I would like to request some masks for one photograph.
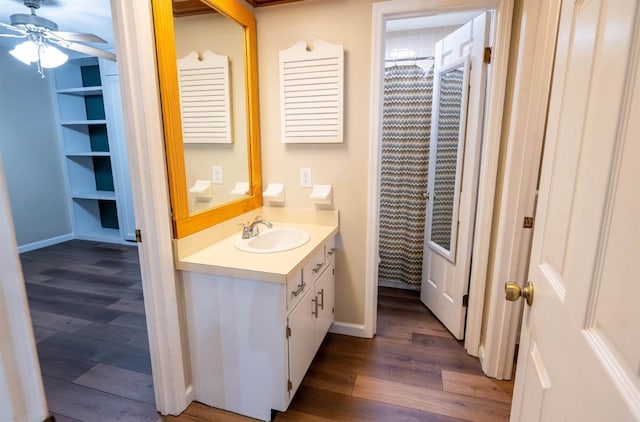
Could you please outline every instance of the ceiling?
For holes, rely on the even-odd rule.
[[[87,32],[92,33],[106,40],[109,44],[88,44],[98,48],[110,50],[115,49],[109,0],[43,0],[41,8],[37,10],[36,14],[57,23],[60,31],[73,32]],[[16,13],[29,14],[30,10],[24,5],[22,0],[0,0],[0,21],[9,24],[10,20],[9,16]],[[0,37],[0,45],[13,46],[21,42],[21,39]]]
[[[198,0],[172,0],[174,16],[186,16],[207,13],[211,13],[212,9],[207,5]],[[244,0],[250,7],[262,7],[301,1],[303,0]]]
[[[457,12],[442,14],[427,16],[407,18],[388,20],[386,23],[386,30],[389,32],[410,30],[437,27],[452,26],[465,24],[477,16],[482,11],[471,11],[469,12]]]
[[[96,44],[92,46],[109,50],[115,49],[109,0],[42,0],[42,6],[36,13],[41,16],[57,23],[60,31],[77,32],[87,32],[95,34],[107,41],[108,45]],[[479,12],[472,13],[454,13],[446,15],[393,20],[387,23],[387,31],[393,31],[465,23]],[[9,16],[16,13],[29,13],[29,9],[25,7],[22,0],[0,0],[0,22],[9,23]],[[203,12],[211,9],[198,0],[173,0],[175,6],[179,8],[181,4],[189,10],[186,14]],[[262,7],[294,2],[303,0],[244,0],[250,5],[256,7]],[[0,46],[13,47],[19,43],[21,39],[0,37]]]
[[[115,49],[109,0],[42,0],[42,7],[35,12],[40,16],[58,23],[59,31],[76,32],[87,32],[92,33],[106,40],[109,44],[92,44],[92,46],[109,50]],[[10,23],[10,15],[17,13],[30,14],[29,8],[25,7],[22,0],[0,0],[0,22]],[[294,2],[302,0],[244,0],[252,6],[259,7]],[[19,43],[21,39],[0,37],[0,46],[13,47]],[[194,7],[201,9],[211,9],[197,0],[174,0],[175,3],[189,3]]]

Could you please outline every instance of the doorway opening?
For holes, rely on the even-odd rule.
[[[429,27],[425,18],[387,20],[384,68],[384,83],[380,175],[380,191],[379,206],[380,212],[378,286],[417,290],[421,288],[425,217],[427,204],[428,172],[433,96],[433,71],[435,42],[460,26],[454,25],[443,27]]]
[[[135,229],[130,191],[124,199],[122,186],[129,184],[117,67],[112,63],[91,58],[71,56],[68,63],[57,69],[46,70],[46,79],[41,79],[34,69],[16,61],[7,52],[10,46],[0,45],[4,82],[19,89],[4,89],[4,99],[10,103],[2,125],[7,143],[0,145],[5,161],[5,168],[22,262],[22,266],[45,387],[51,410],[61,402],[52,400],[65,392],[71,396],[95,393],[101,389],[105,396],[119,395],[121,404],[130,393],[125,390],[134,385],[150,414],[155,413],[150,357],[137,248],[135,243],[129,242]],[[88,32],[97,32],[107,39],[113,40],[95,27],[76,28],[65,25],[69,29]],[[56,20],[62,22],[65,7],[52,7]],[[109,2],[102,2],[99,17],[109,16]],[[54,412],[64,416],[82,416],[72,412]],[[60,151],[55,133],[60,134]],[[117,386],[125,388],[119,392],[112,389]],[[103,18],[111,26],[111,18]]]
[[[454,16],[462,12],[472,13],[465,20],[449,24],[462,25],[470,19],[484,14],[491,17],[486,27],[491,51],[491,62],[482,78],[486,84],[486,99],[484,91],[479,97],[485,100],[478,103],[485,110],[477,114],[477,130],[482,141],[473,146],[477,149],[472,153],[464,152],[477,158],[477,183],[468,182],[475,191],[474,195],[459,195],[454,205],[454,210],[460,209],[463,217],[470,221],[466,245],[461,244],[459,234],[454,234],[452,229],[448,240],[457,239],[455,250],[466,251],[468,266],[462,264],[459,268],[468,268],[467,276],[455,276],[464,282],[468,280],[468,298],[464,290],[459,295],[458,302],[467,314],[466,323],[460,330],[464,337],[465,348],[469,354],[478,357],[484,305],[484,300],[493,216],[495,190],[502,124],[512,13],[512,2],[508,0],[469,3],[462,0],[428,6],[419,1],[390,1],[373,5],[372,58],[371,125],[368,232],[367,269],[364,336],[374,336],[376,331],[379,251],[380,201],[380,175],[385,56],[387,41],[387,21],[423,17],[434,19]],[[438,252],[429,254],[442,256],[444,261],[460,262],[448,255],[453,255],[454,243],[432,242],[427,238],[427,245],[434,250],[439,246],[445,246]],[[434,81],[442,82],[447,70],[446,65],[455,66],[454,61],[441,54],[440,63],[434,65]],[[451,228],[459,223],[451,217]],[[437,264],[430,267],[436,269],[444,266]],[[438,67],[444,74],[435,74]],[[444,290],[443,298],[450,294]],[[434,53],[434,59],[438,59],[438,53]],[[444,268],[443,273],[452,272]],[[446,23],[433,26],[447,26]],[[430,163],[431,168],[439,167]]]
[[[419,290],[421,300],[458,340],[463,338],[466,316],[465,297],[468,291],[480,155],[482,140],[487,65],[484,61],[484,50],[488,47],[491,18],[489,12],[469,12],[386,20],[380,168],[378,285],[383,286]]]

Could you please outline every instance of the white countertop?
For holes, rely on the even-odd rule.
[[[176,265],[177,269],[185,271],[191,271],[223,276],[281,283],[286,283],[288,276],[303,267],[316,250],[327,240],[338,233],[338,226],[317,224],[272,221],[274,228],[283,228],[287,227],[300,229],[306,231],[310,236],[310,240],[305,244],[297,248],[285,251],[273,253],[254,253],[241,251],[235,247],[235,240],[241,236],[240,229],[236,233],[177,260]]]

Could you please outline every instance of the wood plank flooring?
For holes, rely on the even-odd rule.
[[[135,246],[117,245],[83,241],[72,241],[21,254],[21,258],[27,293],[48,406],[51,413],[59,421],[161,421],[155,408],[150,359],[137,250]]]
[[[178,417],[161,417],[155,411],[148,343],[136,247],[77,241],[71,241],[21,255],[49,409],[58,421],[206,421],[237,422],[253,420],[194,402]],[[373,340],[328,334],[288,410],[275,416],[274,422],[381,421],[508,421],[513,383],[493,380],[483,375],[478,360],[466,354],[462,346],[420,302],[418,292],[380,287],[379,292],[378,334]]]

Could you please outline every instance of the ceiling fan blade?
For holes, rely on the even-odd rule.
[[[79,52],[92,56],[100,57],[109,60],[113,61],[117,61],[114,53],[96,48],[82,44],[73,42],[65,41],[60,41],[54,38],[49,38],[49,40],[63,48]]]
[[[40,3],[38,7],[42,6],[49,7],[57,7],[61,6],[61,4],[60,0],[42,0],[37,3]],[[14,2],[19,3],[24,5],[25,1],[23,0],[13,0]],[[27,3],[32,3],[32,1],[28,1]]]
[[[50,31],[51,34],[63,40],[70,41],[90,42],[95,43],[102,43],[106,44],[108,42],[96,35],[87,33],[68,32],[62,31]]]
[[[3,28],[8,29],[12,31],[16,32],[22,35],[23,36],[27,34],[27,31],[24,30],[20,28],[1,22],[0,23],[0,27]]]
[[[11,34],[1,33],[0,32],[0,37],[18,38],[24,38],[27,36],[25,35]]]

